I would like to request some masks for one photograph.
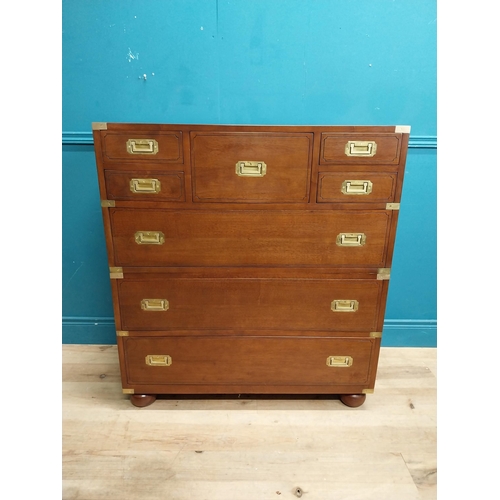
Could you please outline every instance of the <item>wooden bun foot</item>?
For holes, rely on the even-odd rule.
[[[151,405],[156,399],[156,395],[134,394],[135,395],[131,395],[130,400],[133,405],[137,407],[145,407]]]
[[[366,397],[366,394],[344,394],[339,396],[342,403],[349,407],[358,407],[362,405],[365,401]]]

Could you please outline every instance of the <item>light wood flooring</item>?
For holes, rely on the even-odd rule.
[[[364,406],[349,409],[336,398],[302,398],[236,397],[192,398],[166,397],[145,408],[134,408],[121,390],[116,346],[63,345],[62,442],[62,499],[67,500],[257,500],[302,498],[306,500],[436,500],[436,348],[382,348],[375,392],[368,395]]]

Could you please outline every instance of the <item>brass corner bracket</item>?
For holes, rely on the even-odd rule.
[[[101,207],[105,208],[114,207],[115,207],[116,204],[114,200],[101,200]]]
[[[397,125],[399,126],[395,126],[395,133],[410,133],[411,130],[411,126],[405,125]]]
[[[105,122],[92,122],[92,130],[107,130],[107,123]]]
[[[122,337],[129,336],[129,332],[127,331],[116,331],[116,335],[119,337]]]
[[[122,389],[123,394],[134,394],[134,389]]]

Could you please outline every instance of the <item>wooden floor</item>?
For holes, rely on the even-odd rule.
[[[436,348],[382,348],[376,387],[360,408],[348,408],[335,398],[312,398],[218,397],[210,399],[172,398],[159,399],[147,408],[134,408],[121,390],[116,346],[63,345],[63,392],[62,453],[63,499],[94,500],[241,500],[290,499],[300,497],[309,500],[391,500],[436,499]]]

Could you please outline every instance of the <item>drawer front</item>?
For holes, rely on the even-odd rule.
[[[397,177],[397,174],[385,173],[385,174],[370,172],[357,173],[349,172],[338,173],[328,172],[320,172],[318,179],[318,189],[317,202],[324,202],[358,203],[363,202],[390,202],[394,201]]]
[[[246,210],[236,211],[150,210],[111,208],[110,212],[115,262],[115,266],[264,266],[278,266],[301,265],[385,267],[386,244],[392,211],[272,211]]]
[[[106,170],[105,173],[107,200],[140,201],[184,201],[185,197],[184,192],[184,172],[173,172],[129,171],[125,172],[112,170]]]
[[[124,279],[117,282],[119,306],[122,330],[140,330],[233,329],[353,331],[364,332],[377,331],[378,309],[383,306],[382,281],[373,280],[297,279],[249,279],[171,278],[165,276],[152,279]]]
[[[152,384],[160,385],[179,384],[205,385],[209,384],[288,385],[332,385],[367,384],[372,363],[375,357],[375,339],[280,337],[174,337],[165,338],[137,337],[123,337],[123,346],[127,383],[131,385]]]
[[[192,138],[193,188],[195,201],[213,202],[308,202],[309,192],[312,143],[312,134],[304,133],[231,133],[195,133]]]
[[[115,160],[141,162],[153,162],[157,161],[183,163],[182,144],[182,131],[152,132],[137,132],[132,130],[129,132],[108,132],[102,134],[102,151],[105,160],[113,161]]]
[[[343,134],[337,133],[323,133],[321,142],[320,163],[323,164],[392,164],[397,165],[399,163],[402,141],[402,135],[398,133],[391,134],[363,133],[347,133]]]

